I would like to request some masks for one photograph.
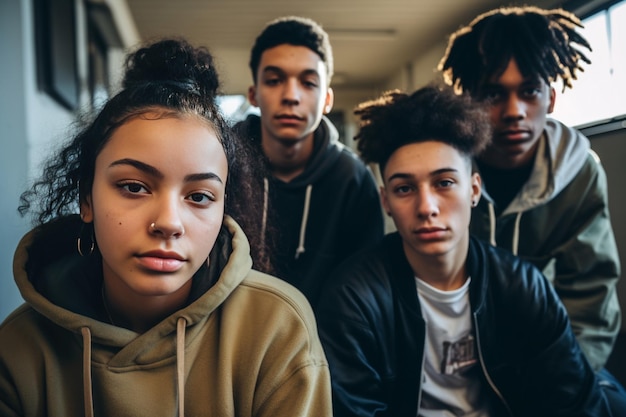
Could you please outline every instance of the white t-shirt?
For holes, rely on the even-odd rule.
[[[474,337],[469,299],[469,276],[463,286],[450,292],[437,289],[416,277],[417,290],[423,317],[426,323],[426,337],[423,368],[421,401],[419,406],[418,417],[428,417],[469,416],[473,417],[488,416],[488,406],[480,373],[481,373]]]

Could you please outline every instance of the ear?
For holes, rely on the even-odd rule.
[[[388,200],[385,187],[384,186],[380,186],[379,191],[380,189],[380,197],[382,206],[384,210],[388,216],[391,216],[391,211]]]
[[[333,106],[334,102],[334,93],[332,89],[333,88],[328,87],[327,90],[324,104],[323,113],[324,114],[328,114],[331,110]]]
[[[475,202],[477,204],[480,199],[481,195],[482,185],[482,180],[480,176],[477,172],[472,173],[471,184],[471,202]]]
[[[256,98],[256,87],[257,86],[253,85],[249,87],[247,97],[249,101],[253,106],[258,107],[259,107]]]
[[[82,199],[80,205],[80,217],[84,223],[89,223],[93,222],[94,217],[93,212],[91,196],[90,195]]]
[[[550,87],[550,100],[548,109],[547,113],[550,114],[553,112],[556,98],[556,92],[554,88],[555,87]]]

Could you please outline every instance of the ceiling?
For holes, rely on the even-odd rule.
[[[248,64],[250,48],[267,22],[281,16],[294,15],[309,17],[321,24],[329,34],[335,60],[335,76],[332,82],[333,88],[369,88],[377,85],[394,74],[403,66],[431,48],[446,41],[448,35],[462,24],[466,24],[477,14],[501,5],[520,4],[494,0],[243,0],[126,0],[142,40],[147,40],[169,36],[183,36],[194,44],[207,46],[215,56],[223,84],[223,92],[229,94],[244,94],[251,82]],[[544,7],[554,7],[555,1],[535,0],[533,4]]]

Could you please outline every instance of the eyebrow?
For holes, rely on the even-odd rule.
[[[432,177],[443,174],[448,173],[457,173],[460,171],[457,169],[449,167],[444,167],[446,168],[441,168],[433,171],[429,173],[429,176]],[[395,179],[407,179],[415,177],[411,174],[405,173],[399,172],[401,173],[396,173],[390,176],[387,180],[389,182]]]
[[[533,85],[542,84],[543,79],[542,79],[538,77],[527,77],[522,79],[521,85],[523,86],[528,85]],[[497,81],[490,80],[486,80],[483,85],[483,88],[502,88],[503,84]]]
[[[286,73],[282,68],[275,66],[267,66],[263,68],[262,73],[265,74],[270,72],[274,72],[283,75],[287,74]],[[320,75],[317,70],[313,69],[306,69],[302,71],[301,71],[299,75],[302,76],[314,75],[315,76],[320,77]]]
[[[163,173],[156,168],[150,165],[134,159],[128,158],[113,161],[109,166],[111,167],[123,165],[128,165],[153,177],[160,179],[164,178]],[[189,174],[184,177],[184,182],[190,182],[206,180],[214,180],[223,184],[223,180],[216,174],[212,172],[205,173],[199,173]]]

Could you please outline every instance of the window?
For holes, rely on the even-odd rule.
[[[620,116],[626,115],[626,86],[626,0],[622,0],[583,19],[584,29],[579,31],[588,41],[593,49],[590,53],[585,49],[581,50],[592,60],[590,65],[582,63],[584,72],[578,72],[578,79],[573,81],[573,88],[562,92],[562,86],[559,82],[555,87],[557,91],[555,110],[551,116],[569,125],[576,126],[588,125],[595,122],[607,121]]]
[[[226,119],[230,124],[234,124],[245,119],[248,114],[259,114],[257,109],[249,104],[246,96],[242,95],[222,95],[217,97],[217,104]]]
[[[79,103],[79,90],[77,62],[75,8],[73,0],[36,0],[34,4],[35,34],[37,57],[37,78],[39,88],[47,93],[68,109],[75,110]]]

